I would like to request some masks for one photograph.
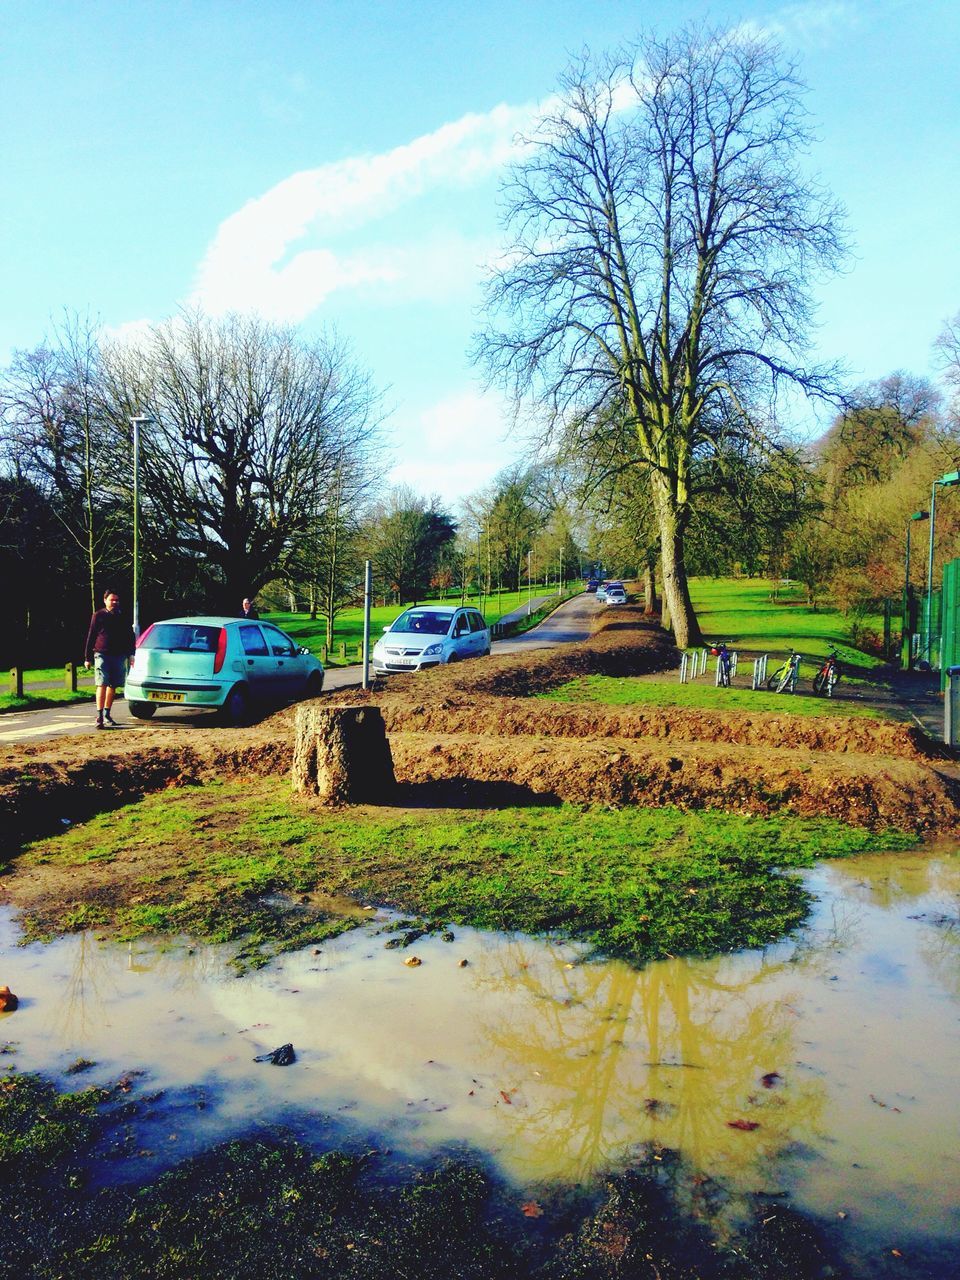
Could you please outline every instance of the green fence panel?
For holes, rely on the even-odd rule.
[[[960,559],[955,559],[944,565],[943,576],[940,636],[941,640],[938,656],[941,673],[941,689],[946,687],[946,673],[950,666],[960,665]]]

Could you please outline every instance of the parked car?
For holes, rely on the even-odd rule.
[[[624,587],[622,583],[612,583],[607,585],[605,593],[605,603],[607,606],[614,605],[622,605],[627,603],[627,595]]]
[[[592,578],[585,581],[585,591],[588,593],[596,593],[600,585],[599,580]]]
[[[483,617],[476,609],[424,604],[407,609],[384,630],[384,634],[376,643],[373,650],[373,665],[375,673],[381,674],[422,669],[471,657],[489,655],[491,647],[491,633]]]
[[[255,702],[278,702],[321,694],[325,673],[320,661],[273,624],[265,621],[214,616],[172,619],[153,623],[141,636],[124,686],[130,712],[138,719],[151,719],[159,706],[172,705],[185,707],[219,709],[230,723],[244,723]]]

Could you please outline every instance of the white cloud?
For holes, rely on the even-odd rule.
[[[433,191],[466,188],[491,176],[514,155],[516,132],[531,121],[535,109],[502,105],[485,114],[470,114],[390,151],[375,156],[353,157],[290,176],[222,222],[199,268],[192,302],[213,314],[254,310],[276,320],[301,321],[333,292],[365,285],[396,284],[415,277],[401,262],[405,253],[415,260],[424,248],[383,245],[379,249],[335,252],[328,242]],[[323,237],[323,247],[307,248],[283,262],[292,247],[309,235]]]
[[[860,16],[856,5],[843,0],[811,0],[811,2],[788,5],[776,11],[766,20],[748,20],[738,25],[736,31],[748,38],[771,36],[784,43],[800,46],[819,44],[831,39],[838,30],[847,30],[857,24]]]
[[[407,484],[423,494],[436,494],[451,507],[461,498],[486,486],[497,473],[516,459],[518,444],[508,438],[511,427],[510,409],[501,396],[468,388],[424,409],[402,429],[403,439],[399,443],[404,460],[393,468],[388,477],[389,485]]]

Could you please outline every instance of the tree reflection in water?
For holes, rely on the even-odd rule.
[[[824,1084],[792,1070],[797,1052],[797,1016],[774,979],[796,971],[783,948],[745,957],[692,961],[673,959],[637,971],[623,964],[569,964],[569,948],[544,949],[519,940],[489,956],[481,981],[504,996],[497,1004],[506,1014],[482,1028],[491,1063],[520,1086],[508,1118],[511,1161],[525,1177],[560,1176],[576,1181],[621,1164],[632,1146],[650,1141],[681,1149],[699,1168],[757,1174],[758,1164],[791,1142],[809,1140],[817,1130],[824,1100]],[[536,1002],[537,1018],[519,1018],[513,992],[518,982]],[[729,1127],[738,1118],[759,1125],[752,1133]],[[765,1089],[762,1078],[775,1071],[779,1078]]]

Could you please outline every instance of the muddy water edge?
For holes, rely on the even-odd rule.
[[[187,1206],[223,1205],[223,1238],[242,1230],[234,1197],[281,1260],[279,1275],[400,1275],[408,1264],[423,1275],[580,1274],[769,1275],[958,1275],[960,1008],[960,859],[952,846],[918,853],[873,854],[820,864],[804,876],[816,904],[806,925],[788,940],[760,949],[696,959],[669,958],[641,967],[595,959],[570,942],[457,927],[397,950],[384,912],[339,938],[280,957],[258,973],[235,977],[228,949],[189,943],[99,943],[90,932],[23,947],[10,911],[0,925],[5,974],[25,995],[16,1015],[0,1015],[7,1094],[37,1073],[67,1092],[94,1085],[102,1123],[50,1150],[55,1169],[35,1170],[40,1197],[88,1189],[116,1218],[116,1236],[75,1209],[73,1237],[37,1245],[38,1226],[24,1237],[57,1275],[57,1257],[110,1276],[163,1250],[163,1265],[220,1274],[208,1226],[187,1243],[170,1224],[191,1218]],[[290,1041],[297,1060],[285,1068],[253,1059]],[[399,1215],[423,1228],[417,1239],[389,1227]],[[51,1097],[37,1094],[36,1115],[50,1115]],[[31,1134],[29,1098],[16,1123]],[[138,1236],[138,1204],[153,1221]],[[6,1146],[3,1163],[22,1173]]]

